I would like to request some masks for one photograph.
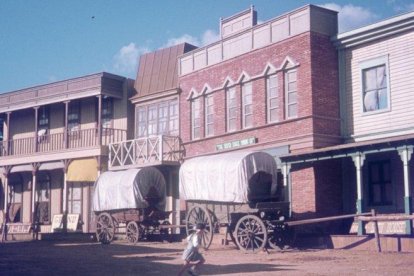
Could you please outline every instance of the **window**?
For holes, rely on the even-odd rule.
[[[372,60],[366,61],[360,64],[361,71],[362,93],[363,111],[364,113],[389,110],[389,102],[390,98],[389,96],[387,67],[387,57],[382,57]]]
[[[286,74],[286,110],[287,118],[296,118],[297,116],[298,109],[297,104],[297,75],[295,70],[291,70],[293,71],[287,71]]]
[[[373,206],[377,206],[392,205],[393,201],[393,189],[391,179],[391,164],[389,160],[383,161],[370,162],[368,167],[369,187],[369,205]]]
[[[68,131],[71,132],[78,131],[80,128],[80,101],[74,101],[69,103],[68,116]]]
[[[137,136],[138,138],[147,136],[147,110],[146,106],[142,106],[144,107],[138,107],[137,110],[137,121],[138,125],[137,130],[138,131]]]
[[[3,141],[4,137],[3,135],[4,131],[4,119],[0,118],[0,141]]]
[[[11,195],[11,198],[9,208],[9,221],[14,223],[17,222],[22,222],[22,215],[23,215],[22,211],[23,189],[23,185],[21,181],[23,180],[19,179],[21,180],[16,179],[16,181],[11,181],[9,187]]]
[[[253,115],[252,94],[252,84],[251,82],[242,85],[242,112],[243,124],[243,128],[248,128],[253,126]]]
[[[179,124],[178,126],[179,121],[178,103],[177,101],[171,101],[169,105],[169,134],[172,135],[178,135],[179,133]]]
[[[36,185],[36,204],[35,208],[36,216],[36,221],[45,224],[50,224],[51,220],[50,219],[50,178],[48,174],[39,174],[38,181]]]
[[[111,128],[113,127],[112,123],[113,117],[113,99],[108,97],[102,99],[102,119],[101,117],[102,123],[102,127],[105,128]]]
[[[38,127],[39,131],[42,130],[43,130],[47,131],[49,128],[49,123],[50,113],[49,106],[43,106],[39,108],[38,119]]]
[[[82,212],[82,188],[81,183],[71,183],[68,188],[68,212],[71,214],[81,214]]]
[[[140,106],[136,107],[136,120],[137,124],[136,129],[136,135],[138,138],[142,137],[146,137],[152,135],[160,135],[164,134],[169,135],[178,135],[179,131],[178,100],[174,99],[174,100],[165,101],[148,105]]]
[[[237,107],[236,96],[236,92],[234,87],[226,89],[226,93],[227,97],[226,98],[226,105],[227,125],[227,131],[234,131],[236,130],[237,116]]]
[[[192,119],[192,139],[199,139],[201,134],[200,132],[201,124],[200,119],[201,121],[200,114],[200,98],[196,98],[198,99],[194,99],[191,103]]]
[[[272,75],[267,77],[266,81],[267,97],[267,119],[268,123],[271,123],[279,121],[279,105],[278,88],[278,84],[277,75]]]
[[[214,105],[213,96],[211,93],[210,95],[206,95],[205,100],[205,135],[206,137],[214,135]]]

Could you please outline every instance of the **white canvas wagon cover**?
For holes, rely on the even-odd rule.
[[[147,208],[149,205],[146,199],[148,196],[155,197],[159,197],[160,201],[154,206],[159,210],[163,211],[165,209],[166,187],[165,179],[160,171],[152,166],[139,169],[131,169],[123,171],[108,171],[101,174],[95,183],[95,188],[93,198],[93,211],[103,211],[123,209]]]
[[[180,191],[180,198],[187,200],[199,200],[229,202],[244,203],[248,202],[249,179],[256,173],[260,171],[268,173],[272,175],[271,193],[274,194],[276,190],[277,165],[273,157],[265,152],[235,152],[230,153],[192,158],[184,162],[179,171]]]

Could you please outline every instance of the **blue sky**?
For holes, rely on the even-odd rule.
[[[258,13],[259,22],[265,21],[309,3],[319,5],[339,11],[339,31],[345,31],[410,11],[414,11],[414,0],[350,0],[346,1],[256,0],[160,0],[156,1],[132,0],[59,0],[0,0],[0,93],[104,71],[128,77],[135,78],[138,58],[143,53],[186,41],[201,47],[218,39],[219,18],[230,16],[253,5]]]

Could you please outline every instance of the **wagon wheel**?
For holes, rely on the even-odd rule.
[[[189,211],[186,218],[186,226],[187,236],[195,232],[195,228],[196,224],[200,223],[204,224],[203,234],[201,240],[201,244],[204,249],[208,249],[212,241],[213,233],[214,227],[213,229],[212,219],[207,209],[201,206],[193,206]]]
[[[282,225],[277,225],[271,230],[269,230],[269,236],[268,243],[271,248],[276,249],[283,249],[287,246],[291,246],[293,243],[296,237],[295,232],[293,228],[289,227],[285,224],[280,224]]]
[[[134,244],[138,242],[140,235],[140,231],[138,223],[134,221],[129,221],[126,227],[126,237],[128,241],[129,242]]]
[[[236,236],[236,243],[240,249],[246,252],[254,252],[259,251],[263,249],[267,242],[267,231],[265,226],[262,220],[258,217],[254,215],[245,215],[237,222],[235,230]]]
[[[96,234],[97,240],[103,244],[108,244],[113,240],[115,233],[115,225],[113,220],[110,214],[108,213],[102,213],[98,216],[97,221]]]

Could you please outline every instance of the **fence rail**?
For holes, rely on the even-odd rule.
[[[183,155],[183,151],[181,142],[179,137],[172,136],[158,135],[159,136],[154,136],[129,140],[121,142],[109,144],[109,169],[119,169],[127,167],[137,167],[168,162],[181,162]]]
[[[0,142],[0,156],[12,156],[27,155],[37,153],[43,153],[57,151],[91,147],[102,145],[108,145],[115,142],[126,140],[126,130],[107,128],[102,129],[100,137],[98,128],[90,128],[88,129],[84,129],[73,131],[55,133],[39,135],[32,137],[13,139]]]

